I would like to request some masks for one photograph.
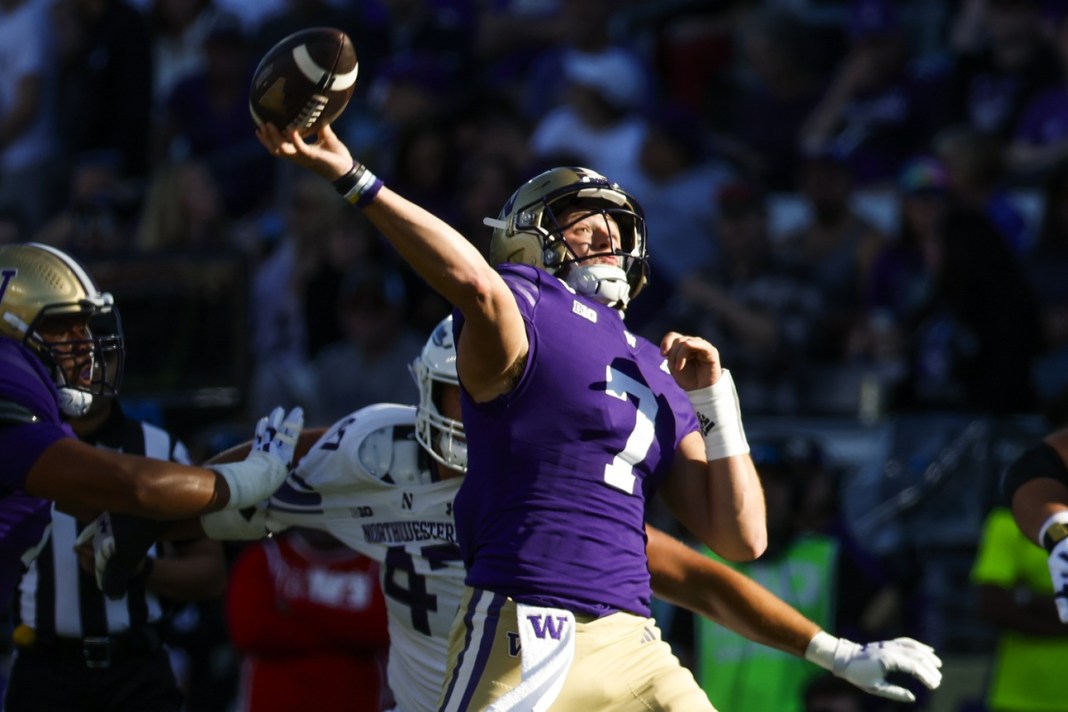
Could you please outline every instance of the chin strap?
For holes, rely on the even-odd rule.
[[[69,418],[79,418],[85,416],[89,411],[93,403],[94,395],[88,392],[67,387],[59,387],[59,405],[62,413]]]
[[[563,280],[577,292],[590,297],[610,307],[624,309],[629,301],[630,295],[630,285],[623,270],[617,266],[602,264],[593,265],[572,265]]]
[[[439,433],[437,443],[441,454],[447,466],[462,472],[466,472],[467,466],[468,454],[466,442],[453,437],[452,433],[444,432]]]

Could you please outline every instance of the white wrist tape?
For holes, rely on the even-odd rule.
[[[732,376],[727,369],[723,369],[720,377],[714,385],[692,391],[687,391],[687,395],[697,416],[705,442],[707,456],[710,461],[750,452],[742,423],[738,398]]]
[[[235,510],[226,509],[202,515],[200,519],[201,526],[207,536],[213,539],[221,541],[241,541],[262,539],[267,533],[266,522],[266,509],[256,508],[255,509]]]
[[[811,640],[805,653],[805,659],[831,672],[835,672],[835,656],[841,639],[823,631],[819,631]]]
[[[230,498],[224,508],[228,510],[241,509],[254,505],[270,496],[281,484],[288,473],[286,468],[279,459],[259,451],[252,451],[246,459],[239,462],[214,465],[210,467],[226,481],[230,491]]]

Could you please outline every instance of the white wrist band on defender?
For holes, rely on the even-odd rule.
[[[687,395],[698,419],[705,442],[707,456],[710,461],[750,452],[742,424],[738,397],[732,377],[728,369],[723,369],[720,377],[714,385],[692,391],[687,391]]]
[[[284,480],[287,474],[287,468],[277,459],[261,452],[253,451],[244,461],[210,466],[226,481],[230,491],[230,498],[224,509],[241,509],[254,505],[270,496]]]
[[[829,671],[834,671],[835,663],[835,655],[840,639],[824,631],[820,631],[813,637],[808,646],[805,653],[805,659]]]

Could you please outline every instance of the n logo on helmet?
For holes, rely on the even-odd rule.
[[[7,268],[0,271],[0,301],[2,301],[12,277],[13,278],[17,275],[18,270],[14,268]]]

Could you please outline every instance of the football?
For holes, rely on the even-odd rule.
[[[257,126],[268,122],[283,130],[295,129],[303,136],[314,133],[317,126],[334,121],[346,107],[353,93],[358,71],[358,62],[354,46],[345,32],[333,28],[319,27],[299,31],[278,42],[264,55],[254,73],[250,93],[250,111]]]

